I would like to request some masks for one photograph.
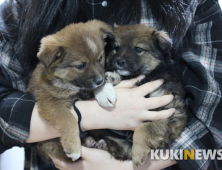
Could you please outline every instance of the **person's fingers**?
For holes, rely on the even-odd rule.
[[[114,87],[118,87],[129,88],[135,87],[133,86],[138,82],[139,82],[146,77],[143,75],[141,75],[137,77],[132,79],[126,80],[121,81],[117,86]]]
[[[93,148],[92,150],[92,148],[89,148],[82,146],[81,153],[81,157],[84,159],[88,159],[89,158],[90,160],[91,156],[93,156],[92,153]]]
[[[110,155],[107,151],[99,149],[93,148],[88,148],[84,146],[82,146],[82,150],[81,157],[85,160],[92,160],[92,157],[96,157],[95,156],[99,157],[101,155],[105,156],[110,157]]]
[[[88,148],[84,146],[81,146],[81,157],[84,159],[90,158],[92,155],[92,150],[96,150],[92,148]],[[57,158],[53,156],[48,154],[51,159],[52,159],[54,163],[58,163],[59,164],[64,162],[62,161]]]
[[[133,89],[136,93],[137,94],[141,96],[145,96],[150,93],[152,92],[162,85],[164,81],[163,79],[159,79],[148,83],[146,83],[138,87]]]
[[[163,119],[167,119],[168,118],[174,114],[175,110],[174,108],[170,108],[170,109],[158,111],[148,111],[144,112],[143,116],[142,114],[142,119],[140,120],[145,121],[151,120],[149,121],[151,121]]]
[[[79,169],[83,169],[83,159],[78,160],[73,162],[66,162],[62,161],[55,157],[51,155],[48,156],[52,159],[52,160],[56,168],[62,170],[66,170]]]
[[[49,154],[48,155],[52,160],[54,164],[57,169],[62,169],[64,166],[64,162],[53,156]]]
[[[173,100],[174,96],[171,94],[162,96],[159,97],[145,98],[146,102],[146,107],[149,111],[150,110],[154,109],[159,108],[168,104]]]

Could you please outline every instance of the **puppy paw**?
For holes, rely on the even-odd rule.
[[[81,155],[81,144],[79,136],[78,138],[77,136],[74,140],[70,139],[62,140],[62,143],[61,141],[63,148],[63,149],[65,153],[67,156],[68,157],[72,159],[72,161],[74,161],[78,159]]]
[[[107,143],[106,144],[105,140],[102,139],[98,141],[97,144],[98,145],[97,148],[100,149],[108,151],[106,150],[108,150]]]
[[[83,142],[82,145],[90,148],[96,148],[104,150],[108,150],[107,144],[106,144],[105,140],[102,139],[96,142],[94,138],[90,136],[86,137],[84,140],[83,138]]]
[[[115,105],[116,99],[116,93],[114,88],[112,84],[110,83],[105,83],[105,84],[99,87],[94,90],[94,95],[99,104],[103,107],[113,107]]]
[[[112,83],[114,86],[120,83],[121,79],[120,75],[118,73],[114,72],[106,72],[105,75],[106,79],[105,77],[107,83]]]
[[[137,145],[135,145],[137,146],[133,145],[132,152],[132,159],[134,163],[136,166],[140,166],[144,164],[146,159],[147,159],[147,156],[150,151],[150,148],[146,147],[148,148],[144,148]]]
[[[84,139],[83,140],[83,146],[85,146],[91,148],[97,148],[98,145],[94,138],[90,136],[89,136]]]
[[[67,154],[66,152],[67,157],[71,158],[73,162],[74,161],[75,161],[80,158],[81,152],[80,151],[76,153]]]

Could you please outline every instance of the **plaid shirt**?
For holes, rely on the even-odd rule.
[[[186,100],[189,112],[189,119],[188,124],[179,138],[171,145],[171,149],[206,149],[220,149],[222,144],[222,102],[221,98],[222,78],[222,49],[222,25],[221,10],[218,3],[213,0],[192,0],[191,5],[192,9],[189,9],[184,15],[187,21],[186,28],[187,32],[184,38],[183,50],[180,56],[180,72],[183,84],[188,96]],[[9,54],[10,46],[9,44],[3,49],[2,47],[0,54],[0,142],[0,153],[13,146],[27,146],[24,142],[29,133],[30,121],[32,111],[34,104],[33,98],[28,94],[24,92],[26,87],[26,77],[22,77],[23,69],[17,60],[12,60]],[[222,168],[219,161],[207,159],[209,160],[186,160],[177,161],[181,168],[187,170],[200,170],[213,169],[218,170]],[[142,13],[141,23],[154,27],[157,26],[157,22],[153,17],[150,9],[143,8]],[[43,165],[39,168],[41,163],[35,157],[32,153],[33,163],[32,169],[50,169]],[[0,47],[6,42],[2,41]],[[111,4],[111,0],[106,1]],[[96,4],[89,5],[98,5]]]
[[[11,48],[10,44],[6,44],[6,43],[3,39],[0,43],[0,153],[4,152],[5,150],[10,148],[14,146],[18,146],[25,147],[29,145],[24,143],[29,134],[30,123],[31,115],[33,109],[34,103],[33,98],[31,95],[24,92],[26,87],[25,83],[28,77],[23,77],[23,68],[17,60],[12,60],[12,56],[8,55]],[[0,27],[4,27],[3,22],[0,14],[0,23],[1,23]],[[15,15],[17,13],[12,13]]]

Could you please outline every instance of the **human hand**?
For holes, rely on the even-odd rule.
[[[163,84],[163,80],[158,80],[144,84],[138,87],[133,87],[142,77],[132,79],[123,81],[115,87],[115,89],[117,96],[117,100],[115,106],[112,108],[104,108],[100,106],[95,99],[87,101],[80,101],[76,102],[76,106],[80,111],[82,115],[81,127],[83,130],[102,129],[128,130],[134,130],[145,121],[164,119],[169,117],[173,114],[175,110],[171,109],[159,111],[150,111],[150,110],[164,106],[171,102],[174,99],[172,94],[159,97],[145,98],[145,96],[153,91]]]
[[[149,154],[145,164],[139,167],[134,166],[132,161],[121,161],[117,160],[113,157],[106,151],[92,148],[87,148],[82,146],[82,153],[81,155],[82,159],[74,162],[72,163],[68,163],[61,161],[55,157],[49,155],[54,163],[55,167],[61,170],[110,170],[114,170],[118,169],[123,170],[156,170],[163,169],[176,163],[174,160],[151,160]]]
[[[135,79],[127,80],[122,81],[119,85],[115,86],[115,90],[117,95],[117,100],[116,104],[114,108],[108,108],[107,110],[111,112],[110,116],[114,119],[118,114],[118,120],[112,120],[116,123],[111,123],[111,129],[115,128],[117,123],[123,126],[118,130],[135,130],[142,122],[147,121],[151,121],[156,120],[165,119],[169,117],[174,113],[175,109],[171,109],[159,111],[149,111],[166,105],[174,99],[172,94],[159,97],[145,98],[146,95],[152,92],[162,85],[164,81],[160,80],[153,81],[142,85],[138,87],[134,87],[136,83],[142,79],[140,76]],[[112,119],[109,119],[110,123]],[[129,129],[125,129],[126,126]]]
[[[97,149],[87,148],[82,146],[81,160],[76,161],[72,163],[67,163],[60,160],[53,156],[49,155],[53,162],[56,168],[63,170],[100,170],[107,169],[105,170],[122,169],[119,167],[122,167],[121,162],[112,157],[111,156],[107,151]]]

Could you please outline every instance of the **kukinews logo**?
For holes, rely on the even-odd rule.
[[[187,150],[188,149],[182,150],[177,150],[165,149],[167,150],[159,149],[155,149],[157,150],[152,149],[150,155],[151,153],[151,160],[169,160],[167,159],[176,160],[187,160],[188,158],[191,160],[209,160],[207,159],[216,160],[222,160],[222,149],[218,150],[203,150],[199,149],[193,150],[195,149]]]

